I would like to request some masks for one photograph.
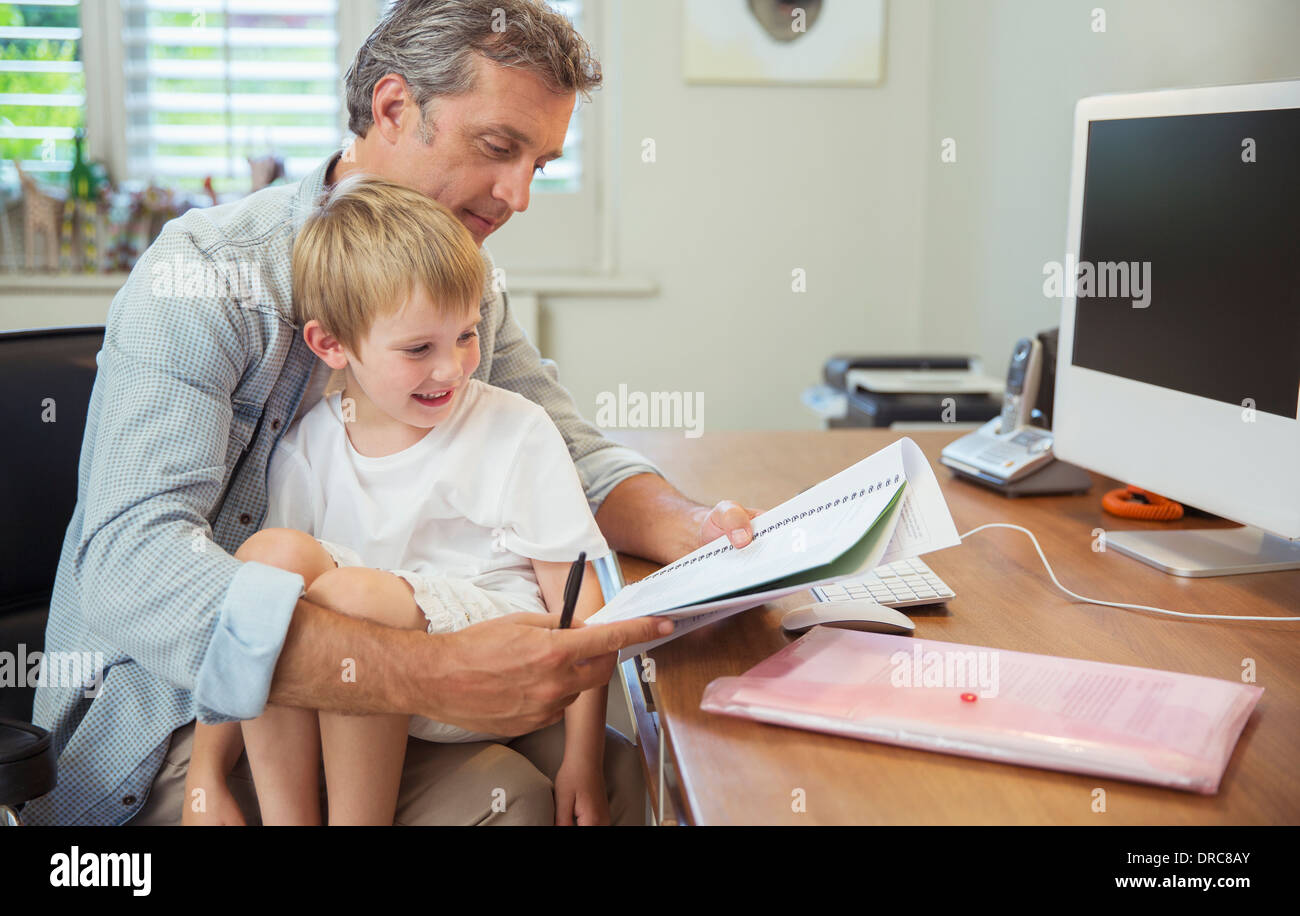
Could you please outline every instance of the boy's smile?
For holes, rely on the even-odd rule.
[[[454,389],[445,389],[441,391],[433,393],[418,393],[411,395],[417,402],[423,406],[434,407],[441,407],[446,405],[454,392]]]

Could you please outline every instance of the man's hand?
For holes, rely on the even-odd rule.
[[[695,513],[699,520],[699,541],[696,548],[708,543],[723,535],[727,535],[733,546],[741,549],[753,541],[751,520],[765,510],[749,509],[729,500],[723,500],[710,509],[701,506]]]
[[[619,649],[667,635],[673,630],[671,621],[660,618],[645,618],[559,631],[557,616],[523,612],[485,621],[448,635],[413,634],[424,642],[414,656],[423,662],[418,669],[409,672],[409,681],[417,692],[411,703],[412,711],[431,719],[479,732],[513,736],[531,732],[560,720],[566,707],[585,690],[606,685],[611,677]]]

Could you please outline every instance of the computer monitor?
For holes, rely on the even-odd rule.
[[[1057,457],[1248,526],[1240,529],[1107,532],[1106,545],[1176,575],[1206,576],[1300,568],[1300,80],[1283,82],[1097,96],[1077,102],[1053,425]]]

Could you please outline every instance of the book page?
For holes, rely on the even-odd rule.
[[[881,561],[881,566],[961,543],[932,468],[919,448],[902,449],[902,458],[908,486],[905,492],[901,518],[889,547]]]
[[[881,518],[869,533],[851,550],[836,561],[801,575],[796,575],[742,595],[703,603],[660,613],[655,616],[671,616],[676,624],[672,634],[623,649],[619,657],[620,663],[639,654],[694,630],[737,613],[790,594],[807,590],[809,583],[800,580],[807,576],[817,579],[818,573],[826,574],[814,584],[835,581],[843,577],[843,573],[856,573],[875,568],[889,542],[898,519],[902,499],[891,502],[887,516]]]
[[[624,589],[586,622],[596,624],[656,614],[687,618],[720,612],[734,613],[782,595],[865,572],[884,562],[890,551],[911,556],[960,543],[930,464],[912,440],[905,437],[754,519],[754,541],[739,550],[724,536]],[[726,615],[721,613],[681,627],[670,639]],[[899,527],[905,512],[909,522],[900,544]]]

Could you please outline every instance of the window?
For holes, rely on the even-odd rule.
[[[336,0],[123,0],[126,169],[131,178],[154,179],[196,191],[210,175],[217,191],[247,189],[250,171],[247,158],[271,154],[283,157],[287,175],[295,178],[310,170],[340,143],[340,78],[337,60]]]
[[[49,180],[58,180],[70,167],[73,160],[75,130],[83,125],[85,97],[85,77],[81,56],[81,32],[78,0],[34,0],[30,2],[0,3],[0,158],[6,163],[17,159],[27,172],[46,172]]]
[[[558,273],[595,272],[601,268],[602,248],[609,233],[602,208],[602,178],[598,171],[606,123],[601,111],[608,111],[613,93],[608,84],[592,95],[592,104],[580,100],[569,125],[564,145],[564,156],[546,165],[546,174],[535,177],[528,212],[515,215],[486,242],[497,263],[511,273]],[[608,75],[611,62],[605,53],[605,15],[617,16],[617,4],[608,4],[600,0],[548,0],[549,4],[570,19],[592,47]]]
[[[132,179],[154,179],[196,190],[209,175],[218,191],[247,188],[249,157],[275,153],[285,159],[287,178],[298,178],[345,141],[347,120],[341,79],[354,53],[393,0],[119,0],[122,8],[126,173]],[[573,118],[565,143],[565,157],[554,162],[535,180],[534,191],[572,193],[581,190],[582,136],[580,113]],[[582,0],[550,0],[550,5],[582,27]]]
[[[345,140],[347,119],[341,76],[391,0],[31,0],[0,3],[0,154],[58,184],[72,163],[75,131],[85,125],[87,158],[104,162],[116,183],[156,181],[197,193],[209,176],[217,193],[239,194],[250,186],[249,157],[282,156],[288,181],[302,177]],[[517,271],[571,271],[596,267],[602,228],[595,167],[600,129],[599,108],[580,104],[571,121],[562,157],[535,178],[529,212],[494,234],[490,245],[499,262]],[[547,0],[573,21],[601,57],[603,0]]]

